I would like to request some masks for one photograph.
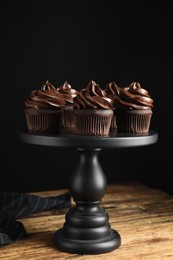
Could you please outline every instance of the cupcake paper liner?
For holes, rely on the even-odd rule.
[[[62,111],[50,112],[45,111],[45,113],[39,111],[39,112],[31,110],[32,111],[26,110],[25,113],[26,120],[27,126],[29,132],[38,133],[46,133],[59,132],[60,128],[60,124]]]
[[[63,110],[61,121],[60,127],[63,128],[70,128],[75,126],[74,117],[73,110]]]
[[[119,112],[116,114],[117,124],[117,130],[118,132],[139,133],[148,133],[149,131],[152,114],[152,111],[146,111],[142,110],[144,111],[137,111],[123,112]]]
[[[92,112],[83,110],[78,113],[75,112],[75,133],[81,135],[95,135],[93,136],[100,135],[98,136],[108,135],[110,130],[111,122],[113,114],[113,111],[111,110],[106,112],[106,114],[104,110],[100,111],[95,111],[91,110],[91,111]]]

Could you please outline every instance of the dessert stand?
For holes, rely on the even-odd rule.
[[[109,223],[109,216],[104,208],[100,207],[100,203],[106,191],[107,181],[102,168],[98,160],[98,155],[101,150],[105,148],[122,148],[135,147],[149,145],[156,143],[158,139],[158,135],[157,132],[151,130],[146,134],[139,134],[117,133],[116,131],[112,131],[108,136],[102,137],[73,135],[75,134],[69,132],[58,134],[33,134],[26,131],[21,132],[20,136],[22,141],[30,144],[61,147],[74,148],[78,150],[79,154],[78,162],[75,169],[71,174],[71,178],[69,190],[72,197],[75,203],[66,213],[64,226],[55,232],[53,239],[55,247],[62,251],[80,254],[99,254],[109,252],[118,248],[121,244],[121,236],[116,230],[112,229]]]

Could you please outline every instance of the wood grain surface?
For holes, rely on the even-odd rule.
[[[120,260],[173,260],[173,196],[159,190],[150,188],[137,182],[131,182],[127,183],[119,183],[112,185],[108,185],[106,193],[100,205],[105,208],[109,214],[111,227],[120,233],[122,240],[121,246],[117,249],[109,253],[94,255],[80,255],[61,252],[53,246],[52,240],[54,232],[58,229],[62,227],[67,209],[53,210],[30,215],[25,218],[18,220],[23,223],[26,229],[27,233],[26,237],[21,239],[13,244],[0,247],[0,260],[43,260],[66,259],[78,259],[82,260],[87,259],[95,260],[99,259]],[[67,190],[55,190],[53,191],[49,191],[33,193],[43,196],[56,195],[61,194]]]

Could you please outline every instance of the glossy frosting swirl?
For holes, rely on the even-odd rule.
[[[63,94],[58,91],[49,81],[47,81],[42,85],[40,90],[32,90],[29,96],[25,102],[25,106],[28,108],[43,109],[49,109],[54,110],[61,109],[65,107],[67,103],[73,103],[72,97],[71,96],[67,94]]]
[[[139,110],[152,109],[153,107],[153,100],[146,89],[142,88],[139,82],[132,82],[128,87],[122,88],[121,93],[120,91],[119,97],[116,104],[117,108],[124,109],[134,109]]]
[[[77,96],[74,99],[74,109],[112,109],[113,101],[109,98],[106,96],[106,92],[100,88],[98,84],[95,81],[91,80],[85,89],[83,89],[79,91]]]
[[[63,94],[68,95],[70,99],[68,100],[66,100],[66,106],[71,107],[73,110],[74,98],[77,95],[78,91],[72,88],[70,84],[66,81],[65,80],[64,84],[57,88],[57,91],[59,91],[59,93]]]
[[[117,102],[115,101],[119,98],[118,97],[120,94],[122,88],[117,86],[118,85],[114,82],[111,82],[107,84],[105,90],[107,98],[108,97],[114,101],[112,102]]]
[[[64,94],[68,94],[69,95],[73,98],[77,95],[78,91],[76,89],[72,88],[70,84],[66,81],[65,81],[63,85],[62,85],[58,88],[57,89],[60,93]]]

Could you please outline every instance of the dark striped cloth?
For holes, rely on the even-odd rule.
[[[58,209],[63,208],[70,207],[71,201],[70,193],[68,192],[57,196],[49,197],[43,197],[22,193],[0,192],[0,246],[10,244],[18,240],[23,237],[26,233],[25,227],[18,219],[23,217],[29,214],[40,212],[52,209]]]

